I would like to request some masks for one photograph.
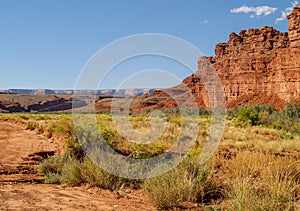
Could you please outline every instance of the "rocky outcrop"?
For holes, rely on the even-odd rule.
[[[200,72],[203,67],[203,61],[207,59],[217,73],[222,83],[226,99],[227,107],[231,108],[243,104],[254,104],[258,103],[273,104],[275,108],[280,109],[287,103],[296,100],[300,100],[300,6],[296,6],[288,17],[289,24],[288,28],[289,32],[280,32],[271,27],[265,26],[259,29],[255,29],[241,30],[238,34],[234,33],[230,34],[228,42],[217,44],[215,50],[215,57],[200,57],[198,63]],[[208,95],[202,82],[196,74],[184,79],[182,84],[187,85],[196,99],[199,106],[209,108],[210,106]],[[166,107],[173,107],[170,99],[160,103]]]
[[[292,13],[288,16],[289,24],[289,32],[280,32],[270,27],[265,27],[258,29],[249,29],[247,32],[243,29],[239,34],[231,33],[228,43],[221,43],[216,46],[215,57],[209,59],[217,72],[222,82],[224,89],[228,107],[236,106],[245,103],[272,103],[276,107],[280,109],[285,103],[300,99],[300,14],[300,7],[295,7]],[[201,93],[201,88],[196,91]]]

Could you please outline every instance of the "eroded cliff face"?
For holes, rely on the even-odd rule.
[[[289,25],[289,32],[280,32],[270,27],[265,26],[259,29],[240,30],[239,34],[234,33],[230,34],[228,42],[216,44],[215,57],[206,57],[210,62],[217,73],[223,85],[224,90],[227,103],[227,107],[232,107],[247,103],[249,104],[262,103],[272,104],[279,109],[283,107],[285,103],[295,100],[300,100],[300,6],[296,6],[288,17]],[[203,85],[196,75],[192,75],[182,82],[188,85],[196,98],[200,106],[209,107],[209,100]],[[201,64],[204,58],[199,58],[199,70],[201,70]]]
[[[291,43],[290,46],[293,47],[299,47],[300,45],[300,10],[300,6],[296,6],[290,15],[287,16],[287,17],[289,21],[288,27],[289,33],[288,32],[289,39]]]

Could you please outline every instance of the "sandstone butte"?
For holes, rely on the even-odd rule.
[[[248,28],[248,31],[242,29],[239,34],[233,33],[230,34],[228,43],[220,43],[216,45],[214,57],[200,57],[198,61],[198,72],[205,67],[207,61],[216,72],[219,77],[223,87],[227,108],[231,108],[239,105],[260,103],[265,104],[271,104],[277,109],[282,109],[285,104],[294,101],[300,100],[300,6],[296,6],[288,17],[288,32],[280,32],[271,27],[265,26],[259,29]],[[182,84],[169,89],[177,90],[186,85],[194,97],[198,105],[206,108],[210,108],[210,102],[204,85],[196,73],[183,80]],[[154,108],[164,107],[168,108],[177,106],[174,100],[169,98],[157,103]],[[154,92],[153,96],[149,95],[145,98],[161,97],[166,96],[165,90]],[[147,100],[139,104],[139,109],[147,107]]]

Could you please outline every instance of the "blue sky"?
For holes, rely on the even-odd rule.
[[[123,37],[141,33],[163,33],[179,37],[193,44],[206,55],[214,55],[214,48],[217,43],[227,41],[231,32],[238,32],[242,29],[259,28],[265,25],[272,26],[281,31],[287,31],[287,21],[283,17],[290,12],[288,8],[297,1],[273,0],[264,1],[258,0],[245,1],[233,0],[212,0],[208,1],[192,0],[88,0],[42,0],[0,0],[0,89],[17,88],[40,88],[63,89],[73,89],[80,72],[91,56],[107,44]],[[127,77],[134,67],[149,69],[166,69],[178,77],[177,81],[173,79],[163,84],[159,83],[155,85],[168,86],[178,82],[190,74],[182,65],[155,58],[144,58],[130,64],[115,69],[102,88],[117,88],[120,82],[116,79]],[[151,81],[165,78],[159,75],[152,77],[147,81]],[[150,83],[146,85],[150,87],[155,86]]]

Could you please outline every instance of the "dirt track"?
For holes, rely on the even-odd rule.
[[[45,158],[49,156],[54,155],[56,149],[54,144],[41,135],[36,134],[35,132],[26,130],[20,126],[10,123],[4,122],[0,122],[0,183],[7,182],[12,182],[39,181],[44,178],[40,175],[36,175],[36,169],[39,162]]]
[[[0,122],[0,210],[123,210],[129,210],[133,211],[142,210],[155,210],[148,202],[142,190],[135,190],[125,189],[120,191],[118,195],[110,191],[88,186],[70,187],[59,185],[37,184],[32,184],[32,182],[39,182],[43,180],[43,176],[36,173],[36,168],[39,161],[50,155],[53,155],[55,151],[55,145],[44,137],[32,131],[28,131],[17,125],[5,122]]]

